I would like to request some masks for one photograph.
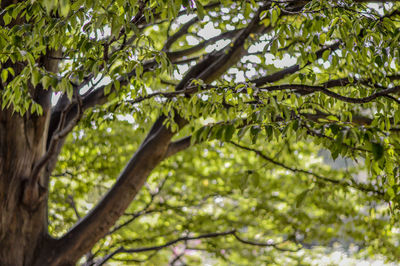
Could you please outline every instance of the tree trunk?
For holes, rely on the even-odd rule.
[[[45,199],[48,180],[43,180],[42,169],[38,175],[38,179],[31,177],[35,164],[45,155],[51,104],[51,90],[43,90],[41,84],[35,87],[28,83],[29,94],[36,103],[40,104],[43,110],[43,116],[31,115],[29,110],[23,116],[13,111],[12,106],[7,109],[0,109],[0,265],[11,265],[15,266],[24,265],[33,265],[39,253],[43,251],[44,244],[48,243],[47,222],[47,203]],[[50,59],[49,55],[60,55],[60,51],[48,50],[46,54],[40,57],[37,61],[38,65],[50,72],[56,73],[58,69],[58,60]],[[0,69],[10,67],[14,70],[17,76],[25,66],[26,62],[14,62],[8,60],[0,65]],[[20,16],[13,19],[9,25],[5,26],[2,18],[5,12],[0,13],[0,27],[6,27],[11,28],[15,25],[24,23],[26,17]],[[10,5],[18,3],[18,0],[2,0],[0,6],[2,12]],[[7,79],[0,83],[0,93],[7,85]],[[28,184],[31,189],[27,190]],[[29,180],[36,180],[30,183]]]
[[[23,117],[9,109],[7,110],[0,110],[0,265],[33,265],[35,258],[43,243],[47,235],[46,201],[43,200],[34,206],[25,206],[22,202],[22,198],[26,182],[31,175],[32,168],[37,161],[45,154],[48,118],[48,113],[40,117],[28,115]],[[39,183],[44,182],[41,179]]]

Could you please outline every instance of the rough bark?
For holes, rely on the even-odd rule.
[[[31,115],[29,111],[23,116],[14,112],[11,105],[8,109],[0,109],[0,265],[33,265],[39,253],[49,238],[47,231],[47,210],[46,201],[42,199],[46,196],[46,185],[40,170],[38,180],[28,189],[32,175],[32,171],[37,162],[42,158],[46,151],[46,139],[49,123],[51,90],[45,90],[39,85],[29,87],[29,92],[35,102],[41,105],[43,110],[43,116]],[[48,71],[53,72],[58,72],[58,61],[48,57],[59,55],[59,52],[49,50],[46,55],[41,56],[37,63]],[[17,75],[26,66],[24,62],[13,62],[9,60],[0,65],[0,69],[12,67]],[[1,1],[1,9],[18,2],[14,0],[7,1]],[[17,17],[8,27],[18,24],[24,23],[24,17]],[[6,81],[0,84],[0,92],[7,85]],[[22,203],[24,197],[28,199],[27,204]],[[0,26],[4,26],[0,15]]]
[[[47,194],[47,184],[40,170],[38,181],[29,186],[32,175],[32,171],[37,163],[46,152],[46,140],[50,117],[50,106],[51,90],[43,90],[41,86],[29,89],[34,100],[43,107],[43,116],[30,115],[29,111],[23,116],[12,111],[12,107],[0,111],[0,265],[32,265],[38,254],[42,249],[48,238],[47,227],[47,205],[44,199]],[[47,60],[47,56],[43,56],[38,62],[48,71],[57,72],[58,62]],[[48,55],[58,55],[56,51],[48,51]],[[11,65],[18,72],[18,67]],[[29,200],[24,202],[24,198]],[[3,83],[0,88],[3,89]]]
[[[31,265],[47,234],[47,227],[46,206],[44,201],[39,202],[34,208],[22,204],[22,195],[35,162],[41,158],[45,152],[45,140],[42,135],[46,135],[46,130],[48,122],[48,115],[37,117],[22,117],[16,114],[12,114],[12,110],[4,110],[0,112],[0,265]]]

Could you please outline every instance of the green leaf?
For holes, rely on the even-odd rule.
[[[390,187],[387,189],[387,193],[389,196],[390,200],[394,199],[395,197],[396,196],[392,187]]]
[[[7,69],[2,69],[1,74],[1,78],[3,83],[6,83],[8,78],[8,73]]]
[[[10,24],[11,20],[12,22],[12,17],[10,16],[8,12],[5,12],[2,18],[4,22],[4,24],[5,26],[9,24]]]
[[[258,136],[261,130],[259,126],[252,126],[250,130],[251,139],[253,144],[256,143]]]
[[[384,148],[382,144],[381,143],[373,142],[372,141],[371,146],[373,155],[375,160],[378,160],[382,158],[384,153]]]
[[[270,48],[270,53],[275,55],[277,53],[278,49],[278,42],[276,39],[272,41]]]
[[[225,125],[224,134],[224,139],[225,141],[229,141],[231,140],[233,135],[235,131],[235,127],[232,125],[227,125],[226,127]]]
[[[70,83],[68,79],[64,78],[63,78],[61,82],[62,86],[66,92],[69,99],[72,99],[73,95],[73,88]]]
[[[199,2],[201,1],[196,1],[196,3],[197,13],[201,21],[203,19],[205,15],[205,11],[203,5]]]
[[[33,85],[34,86],[36,87],[38,83],[39,83],[41,79],[41,75],[39,71],[37,69],[33,69],[32,72],[31,81]]]
[[[112,19],[111,32],[112,36],[118,37],[121,27],[121,25],[117,17],[113,17]]]
[[[51,84],[52,82],[52,78],[48,76],[44,76],[41,80],[42,82],[43,88],[47,90]]]
[[[63,17],[67,17],[69,13],[70,9],[71,5],[70,7],[70,2],[67,0],[59,0],[59,4],[60,6],[59,11],[60,9],[60,15]]]
[[[279,18],[280,14],[280,10],[277,6],[276,8],[272,9],[271,14],[271,24],[274,25],[275,25]]]
[[[338,22],[340,18],[341,17],[337,17],[333,19],[331,24],[330,27],[330,28],[334,28]]]
[[[296,208],[299,208],[301,206],[310,190],[308,189],[305,190],[298,195],[296,197]]]
[[[328,49],[329,50],[325,50],[322,55],[323,60],[327,61],[329,57],[331,51]]]
[[[136,65],[135,72],[136,70],[136,77],[138,77],[138,78],[142,75],[143,71],[143,66],[141,64],[137,64],[139,65]]]
[[[320,34],[319,39],[319,43],[323,45],[324,44],[325,44],[326,39],[326,35],[327,34],[324,33]]]
[[[335,121],[339,121],[339,119],[335,116],[330,115],[325,118],[328,120]]]
[[[110,84],[106,85],[104,88],[104,95],[108,95],[110,93],[112,86],[111,82]]]

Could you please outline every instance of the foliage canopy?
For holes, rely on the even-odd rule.
[[[144,261],[150,265],[173,263],[202,264],[207,260],[217,264],[253,265],[257,263],[288,264],[305,263],[339,243],[352,256],[382,255],[388,261],[399,259],[399,219],[400,79],[400,4],[395,1],[372,5],[369,1],[249,1],[135,0],[97,1],[96,0],[23,1],[9,5],[0,12],[4,27],[0,27],[1,109],[11,108],[16,116],[43,116],[42,104],[31,89],[38,86],[54,91],[52,112],[64,117],[53,132],[63,141],[48,141],[48,156],[58,157],[58,163],[50,178],[49,199],[49,232],[60,238],[91,210],[116,182],[117,177],[134,153],[150,141],[153,121],[159,121],[174,134],[173,140],[159,141],[165,147],[163,159],[151,173],[138,194],[115,225],[109,229],[81,262],[91,266],[113,261],[123,264]],[[59,61],[57,70],[47,69],[42,58]]]

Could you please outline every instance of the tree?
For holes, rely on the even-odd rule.
[[[201,264],[187,250],[206,253],[221,262],[232,260],[246,265],[257,262],[294,263],[314,254],[313,246],[330,246],[337,239],[344,245],[355,244],[361,252],[384,255],[389,261],[399,258],[398,240],[399,180],[398,138],[400,115],[399,102],[399,4],[395,0],[373,5],[368,1],[164,1],[83,1],[20,1],[2,0],[0,15],[1,108],[0,119],[0,265],[73,265],[79,262],[89,265],[101,265],[111,260],[130,262],[149,260],[174,263],[183,260]],[[351,165],[337,168],[326,161],[327,156]]]

